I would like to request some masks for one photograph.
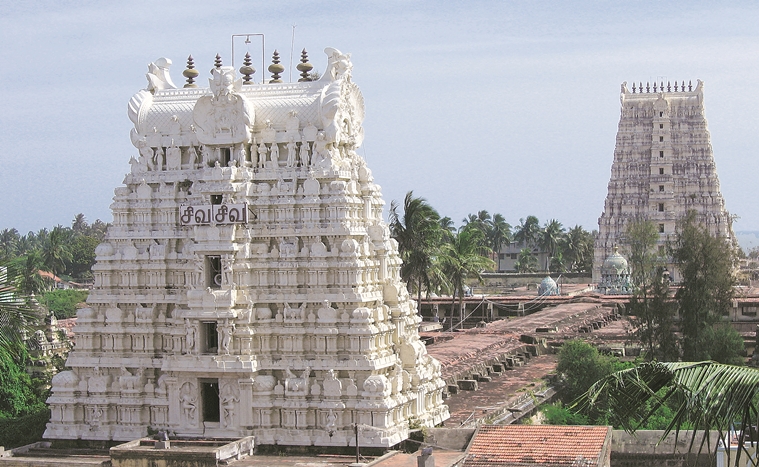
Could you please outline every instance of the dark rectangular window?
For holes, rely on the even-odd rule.
[[[661,122],[659,125],[660,130],[661,129],[665,128],[664,127],[664,126]]]
[[[206,322],[202,323],[202,330],[203,334],[201,337],[203,340],[203,346],[202,353],[209,353],[214,354],[218,353],[218,341],[217,322],[213,321],[214,322]]]
[[[659,168],[659,173],[660,175],[664,175],[664,168]]]
[[[659,203],[658,206],[658,211],[660,212],[664,212],[664,203]]]
[[[664,137],[662,136],[660,136],[659,139],[660,142],[663,142],[664,141]]]
[[[662,158],[664,157],[664,151],[659,151],[659,157]]]
[[[663,185],[659,185],[659,192],[664,192],[665,190],[665,186]]]
[[[222,204],[223,196],[221,195],[211,195],[210,197],[212,206],[213,205],[218,205]]]
[[[665,226],[663,225],[665,224],[659,224],[659,233],[664,233]]]
[[[206,287],[208,287],[217,289],[221,287],[222,278],[221,269],[221,261],[220,256],[214,255],[206,256],[206,260],[205,264],[206,270]]]

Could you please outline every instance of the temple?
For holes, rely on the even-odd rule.
[[[255,435],[257,444],[337,446],[355,445],[354,424],[359,427],[360,446],[390,447],[407,438],[410,426],[435,426],[448,418],[439,363],[428,355],[418,335],[419,314],[399,276],[401,261],[382,216],[383,200],[369,168],[356,151],[363,139],[364,101],[352,77],[350,56],[328,47],[324,76],[312,82],[305,50],[300,66],[301,81],[283,84],[278,74],[284,70],[275,53],[271,80],[255,84],[249,56],[240,70],[241,78],[217,56],[206,88],[194,84],[199,73],[191,56],[184,74],[188,84],[178,89],[169,75],[171,61],[163,58],[149,65],[148,86],[130,99],[131,139],[137,150],[123,185],[115,189],[112,207],[114,222],[96,251],[95,284],[86,307],[77,313],[76,346],[66,364],[71,369],[54,376],[50,398],[51,418],[44,436],[49,439],[132,440],[159,429],[174,436],[227,438]]]
[[[609,184],[594,251],[593,281],[599,284],[603,262],[615,253],[614,247],[624,248],[626,244],[625,236],[628,224],[636,219],[649,220],[657,226],[659,234],[658,249],[665,256],[667,240],[675,232],[676,224],[690,209],[696,211],[698,220],[714,235],[733,237],[731,219],[722,197],[704,112],[703,93],[703,82],[698,80],[696,85],[661,83],[632,85],[632,93],[624,82],[621,87],[621,114]],[[679,281],[679,273],[669,261],[668,267],[672,281]]]

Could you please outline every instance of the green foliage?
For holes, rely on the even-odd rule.
[[[754,429],[759,411],[759,369],[710,362],[647,362],[634,368],[612,374],[592,386],[574,407],[586,414],[598,409],[599,401],[614,414],[626,430],[634,431],[642,427],[654,411],[665,404],[672,409],[673,417],[664,430],[663,440],[671,430],[692,429],[693,442],[699,430],[703,430],[704,439],[708,439],[711,430],[717,431],[720,438],[725,437],[730,429],[738,431],[738,455],[742,455],[742,443],[750,437],[742,435]]]
[[[25,363],[28,358],[23,348],[15,352],[20,357],[14,357],[10,352],[0,352],[0,419],[10,418],[25,415],[43,406],[44,402],[33,390],[32,381],[25,368]]]
[[[560,401],[554,403],[543,405],[540,409],[545,418],[545,423],[549,425],[586,425],[590,424],[588,417],[584,414],[578,413],[566,406]]]
[[[50,419],[50,410],[44,406],[40,406],[27,415],[10,419],[0,419],[0,444],[7,449],[18,447],[38,441],[41,441],[47,423]]]
[[[613,369],[612,359],[599,353],[595,347],[581,340],[570,340],[565,342],[560,351],[558,358],[557,372],[560,376],[559,391],[561,400],[565,403],[570,403],[585,392],[597,381],[611,374]]]
[[[740,354],[744,347],[744,341],[742,337],[733,327],[726,323],[722,323],[714,327],[708,328],[705,333],[705,340],[709,358],[714,361],[725,364],[741,366],[744,364],[744,357]]]
[[[85,290],[80,290],[69,289],[65,290],[53,290],[44,293],[40,299],[40,303],[47,307],[51,311],[55,314],[56,318],[62,319],[75,317],[77,309],[77,304],[85,302],[88,296],[89,292]]]
[[[538,261],[530,248],[523,248],[519,253],[517,261],[515,265],[517,272],[524,273],[528,273],[535,272],[538,267]]]
[[[734,282],[734,250],[726,239],[712,236],[698,221],[695,211],[689,211],[685,218],[679,223],[675,241],[671,247],[672,257],[682,275],[681,287],[676,295],[681,317],[683,361],[697,361],[709,359],[709,329],[730,311],[732,304]]]

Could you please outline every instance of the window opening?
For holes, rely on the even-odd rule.
[[[663,142],[664,141],[664,137],[662,136],[660,136],[659,139],[660,142]]]
[[[664,203],[659,203],[658,206],[658,211],[660,212],[664,212]]]
[[[221,159],[220,164],[224,167],[228,166],[230,159],[230,148],[221,148],[220,151],[220,157]]]
[[[664,175],[664,168],[659,168],[659,173],[660,175]]]
[[[212,381],[204,382],[200,382],[202,407],[203,422],[220,422],[219,384],[217,379]]]
[[[663,112],[659,112],[659,116],[662,117],[663,117]]]
[[[665,128],[664,127],[664,126],[661,122],[659,125],[660,130],[661,129]]]
[[[222,204],[223,196],[218,194],[216,195],[211,195],[211,204],[214,205],[218,205]]]
[[[659,224],[659,233],[664,233],[665,226],[663,225],[665,224]]]
[[[207,273],[206,278],[206,287],[214,288],[217,289],[221,287],[222,280],[221,267],[221,257],[216,255],[206,256],[206,269]]]
[[[664,157],[664,151],[659,151],[659,157],[662,158]]]
[[[659,185],[659,192],[664,192],[665,190],[665,186],[663,185]]]
[[[202,323],[203,327],[203,340],[204,344],[203,353],[211,353],[213,354],[218,353],[218,341],[217,322],[213,321],[214,322],[206,322]]]

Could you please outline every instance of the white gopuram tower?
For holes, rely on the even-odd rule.
[[[418,334],[419,314],[398,275],[401,262],[382,215],[383,199],[364,160],[356,152],[363,139],[364,100],[352,78],[350,56],[328,47],[326,73],[317,81],[310,81],[305,70],[299,83],[281,83],[276,73],[282,71],[275,53],[272,81],[254,85],[249,58],[241,69],[242,80],[217,57],[207,89],[192,84],[198,73],[189,57],[185,88],[175,88],[169,76],[170,61],[163,58],[149,65],[148,86],[129,101],[129,117],[135,125],[130,137],[140,152],[112,203],[114,222],[96,253],[95,286],[84,309],[77,314],[76,347],[66,363],[71,369],[55,376],[49,404],[52,412],[45,439],[132,440],[157,429],[185,437],[237,437],[255,435],[258,444],[344,446],[355,444],[352,424],[359,424],[360,446],[389,447],[407,438],[410,422],[432,427],[450,417],[441,397],[444,386],[438,362],[429,356]],[[310,69],[304,50],[301,69]]]
[[[703,82],[698,80],[695,88],[690,84],[654,83],[653,87],[633,84],[631,93],[624,82],[621,87],[621,114],[616,141],[616,145],[604,211],[599,219],[599,232],[595,242],[593,279],[597,284],[601,278],[601,268],[606,258],[614,254],[615,245],[623,249],[626,243],[625,236],[628,224],[637,219],[649,220],[657,226],[659,233],[658,248],[665,255],[667,240],[675,231],[677,222],[690,210],[695,210],[699,220],[712,234],[733,238],[731,219],[722,197],[704,112],[703,95]],[[678,282],[680,273],[670,263],[669,268],[672,279]]]

